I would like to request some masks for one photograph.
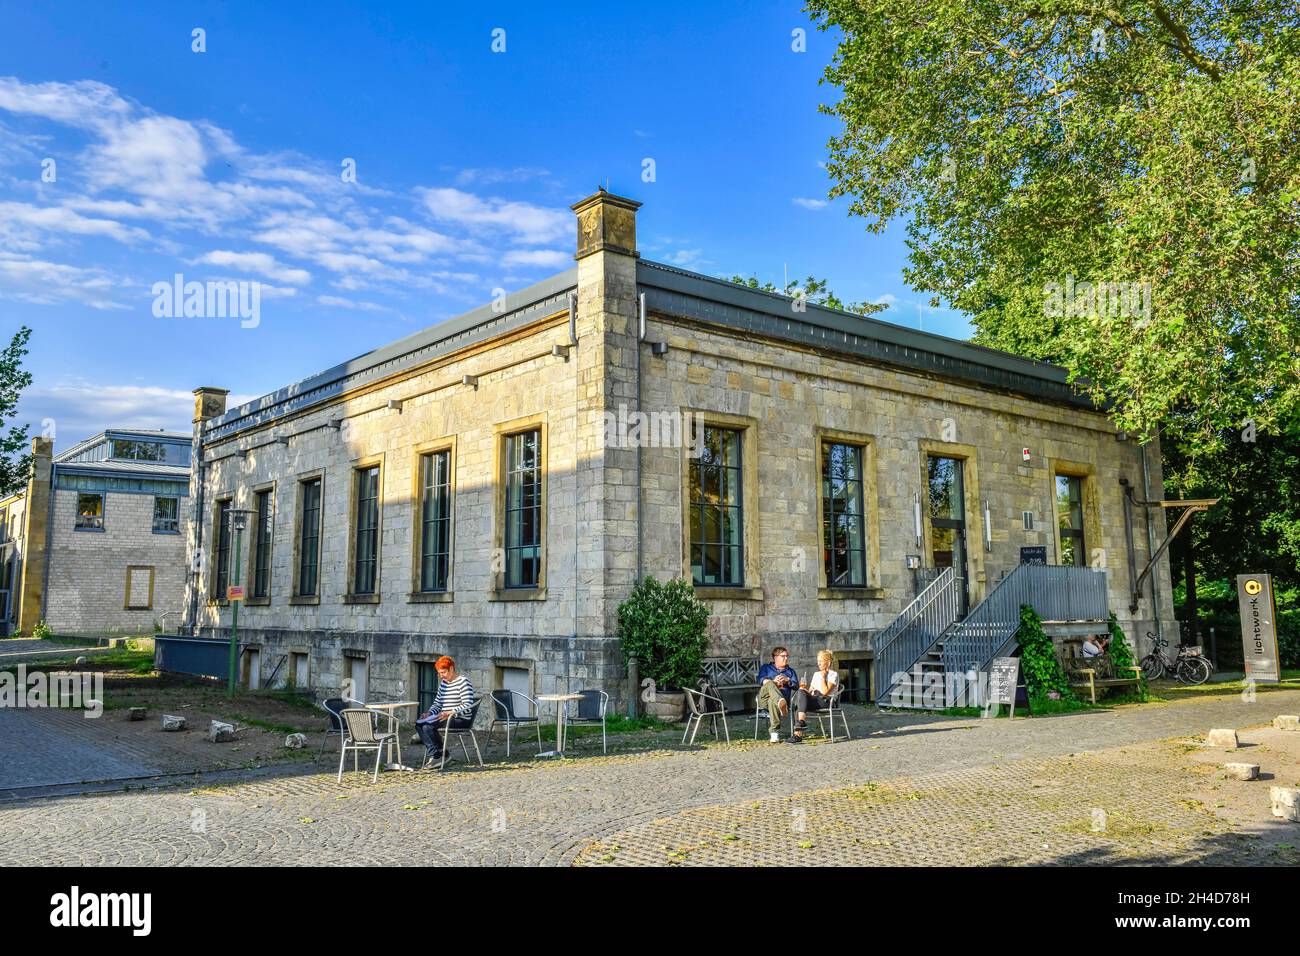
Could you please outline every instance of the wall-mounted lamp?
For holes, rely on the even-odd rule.
[[[1118,431],[1115,437],[1117,442],[1126,442],[1128,438],[1127,432],[1123,431]]]
[[[914,520],[916,543],[918,549],[922,547],[923,528],[921,504],[919,493],[914,493]]]
[[[386,405],[387,409],[401,412],[405,401],[401,399],[389,399]]]
[[[986,499],[983,503],[983,523],[984,543],[986,552],[991,552],[992,548],[991,527],[991,513],[989,504]]]
[[[569,359],[569,347],[558,344],[553,344],[551,352],[552,356],[562,358],[566,363]]]
[[[337,430],[341,429],[343,418],[336,418],[328,421],[326,427]]]
[[[658,357],[664,357],[668,351],[668,342],[653,342],[651,345],[651,351],[653,356]]]
[[[477,390],[479,382],[478,376],[465,374],[462,378],[462,385],[470,386]]]

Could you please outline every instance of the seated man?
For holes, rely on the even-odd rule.
[[[438,692],[429,710],[419,716],[416,723],[418,733],[426,748],[424,767],[428,768],[442,761],[442,739],[441,730],[449,721],[451,729],[467,729],[470,725],[470,715],[473,708],[474,690],[467,676],[457,674],[453,659],[444,655],[434,665],[440,679]]]
[[[830,705],[828,699],[839,685],[838,673],[830,668],[833,657],[831,650],[824,649],[817,652],[818,669],[813,673],[810,684],[800,683],[796,699],[797,720],[793,735],[787,742],[797,744],[803,742],[803,732],[806,728],[806,716],[808,712],[823,710]]]
[[[788,666],[788,649],[778,646],[772,650],[772,661],[761,668],[758,675],[760,686],[758,697],[758,705],[767,707],[769,714],[769,732],[771,742],[778,742],[780,738],[779,730],[781,721],[789,712],[790,697],[798,685],[798,676],[796,671]]]
[[[1088,635],[1083,642],[1081,650],[1084,658],[1094,658],[1102,656],[1105,653],[1111,638],[1102,638],[1100,639],[1093,635]]]

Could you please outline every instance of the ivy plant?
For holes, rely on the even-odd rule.
[[[1036,700],[1047,700],[1055,692],[1061,700],[1073,700],[1074,696],[1069,687],[1065,673],[1056,655],[1053,640],[1043,631],[1041,618],[1030,605],[1021,605],[1018,638],[1022,652],[1021,665],[1032,709]]]

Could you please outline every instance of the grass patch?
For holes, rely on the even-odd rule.
[[[75,668],[91,671],[118,670],[138,675],[146,675],[154,672],[154,652],[119,648],[89,655],[85,664],[78,665],[76,656],[52,659],[39,659],[31,661],[5,664],[0,671],[16,673],[17,666],[22,663],[28,672],[41,671],[45,672]]]

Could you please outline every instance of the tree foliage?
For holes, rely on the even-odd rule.
[[[11,426],[5,431],[5,424],[15,413],[22,391],[31,385],[32,375],[21,367],[22,359],[28,352],[26,347],[31,334],[30,328],[22,327],[13,337],[9,345],[0,352],[0,496],[5,496],[24,489],[30,476],[32,460],[28,447],[28,426]]]
[[[1108,4],[1061,0],[1016,5],[986,0],[810,0],[807,9],[821,29],[839,28],[842,39],[824,78],[843,95],[822,109],[844,124],[830,143],[831,196],[852,196],[851,210],[877,232],[894,218],[906,219],[910,285],[972,315],[980,343],[1064,364],[1095,398],[1111,401],[1118,426],[1144,439],[1177,415],[1182,439],[1193,456],[1221,448],[1225,432],[1249,419],[1266,432],[1300,412],[1300,229],[1300,7],[1292,0],[1226,4],[1197,0],[1121,0]]]
[[[797,280],[788,282],[783,290],[768,282],[760,284],[755,276],[746,278],[735,274],[730,281],[749,288],[771,293],[782,294],[792,298],[802,296],[811,303],[864,316],[868,316],[887,308],[886,304],[868,302],[846,303],[828,289],[828,280],[820,280],[810,276],[801,284]]]

